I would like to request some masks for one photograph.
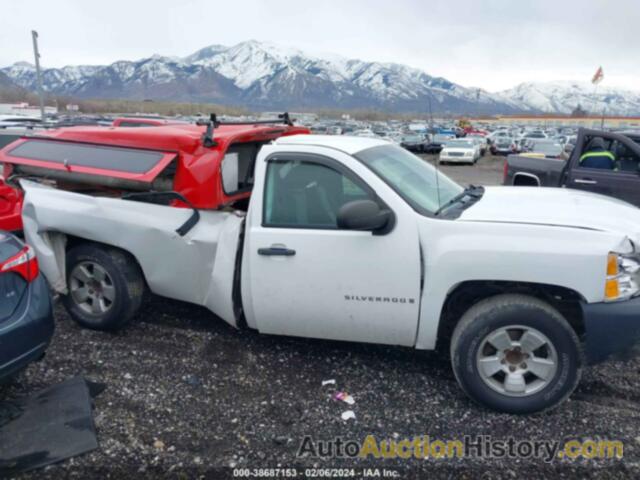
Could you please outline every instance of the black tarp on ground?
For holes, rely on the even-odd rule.
[[[98,448],[92,411],[92,398],[104,389],[101,385],[88,382],[83,377],[76,377],[62,383],[45,389],[27,398],[8,401],[0,401],[0,477],[22,472],[54,463]]]

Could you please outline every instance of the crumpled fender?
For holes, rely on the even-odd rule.
[[[41,270],[54,290],[62,294],[67,294],[65,266],[66,240],[69,236],[110,245],[127,251],[138,261],[150,289],[154,294],[205,306],[232,325],[236,325],[232,295],[236,256],[243,218],[234,212],[202,211],[199,223],[183,237],[175,231],[193,214],[190,209],[159,205],[115,198],[98,197],[60,190],[22,179],[21,186],[26,191],[22,215],[26,240],[36,250]]]

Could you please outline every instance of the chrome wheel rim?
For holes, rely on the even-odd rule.
[[[558,356],[554,346],[547,336],[538,330],[531,327],[520,325],[513,325],[499,328],[488,334],[481,342],[476,357],[476,365],[480,376],[485,384],[495,391],[506,396],[521,397],[530,396],[544,389],[554,378],[558,368]]]
[[[104,268],[95,262],[88,261],[77,264],[71,271],[69,277],[69,285],[71,297],[78,307],[87,313],[93,315],[101,315],[107,312],[112,308],[115,297],[115,288],[112,279]]]

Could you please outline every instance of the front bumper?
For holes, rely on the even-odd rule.
[[[629,300],[612,303],[581,304],[586,336],[585,350],[587,362],[592,364],[601,362],[611,357],[628,358],[632,355],[640,352],[636,347],[640,339],[640,296]]]
[[[30,363],[42,357],[52,337],[54,330],[54,322],[50,294],[44,275],[40,275],[29,285],[27,293],[13,316],[0,323],[0,381],[20,371]]]
[[[444,156],[440,155],[440,161],[445,161],[451,163],[473,163],[474,161],[474,157],[462,156]]]

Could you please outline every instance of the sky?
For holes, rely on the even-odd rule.
[[[251,39],[272,42],[313,52],[325,52],[362,60],[392,62],[409,65],[468,87],[480,87],[493,92],[513,87],[521,82],[562,80],[589,81],[598,66],[603,65],[605,76],[602,85],[640,90],[640,0],[361,0],[262,0],[110,0],[106,2],[71,0],[1,0],[3,21],[0,30],[0,68],[18,61],[33,61],[30,30],[38,30],[42,65],[46,68],[80,64],[107,64],[119,60],[136,60],[156,53],[169,56],[185,56],[205,46],[213,44],[231,45]]]

